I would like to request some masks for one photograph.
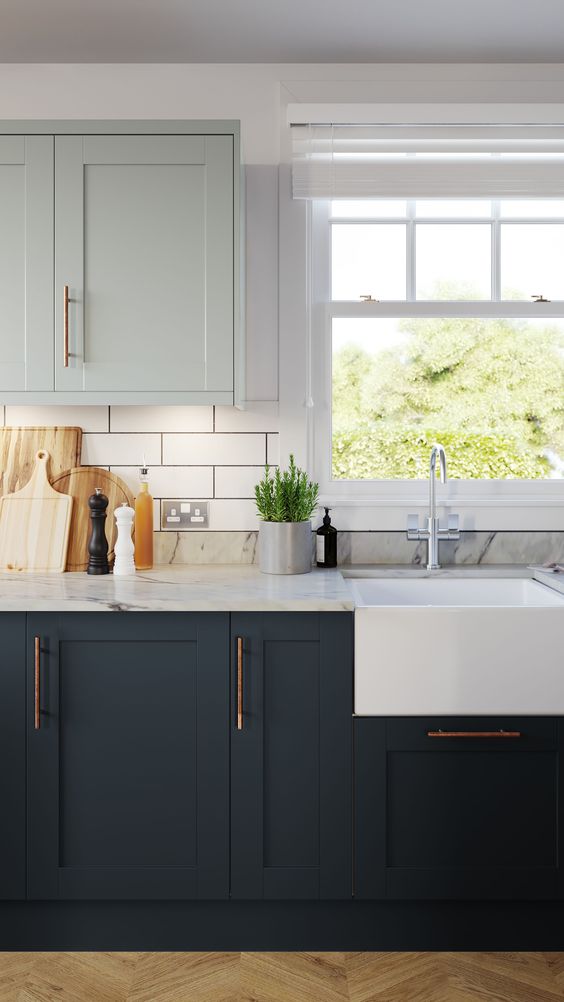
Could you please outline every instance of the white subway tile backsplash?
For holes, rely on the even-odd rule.
[[[109,432],[109,408],[105,406],[84,406],[54,405],[32,406],[6,405],[5,425],[10,426],[77,426],[82,428],[85,433]]]
[[[249,531],[258,530],[259,522],[254,501],[246,500],[216,499],[210,503],[210,529],[217,531],[227,530],[236,531]]]
[[[269,465],[280,465],[280,455],[279,434],[267,434],[267,460]],[[282,464],[286,466],[286,463]]]
[[[266,436],[262,434],[163,434],[163,464],[168,465],[260,465],[265,462],[266,448]]]
[[[269,402],[259,403],[252,402],[248,405],[248,409],[242,410],[234,407],[216,406],[215,411],[215,432],[277,432],[279,427],[278,404]]]
[[[254,501],[254,486],[262,477],[267,457],[270,465],[279,464],[278,403],[252,402],[246,411],[224,406],[165,407],[145,406],[0,406],[0,423],[12,425],[75,425],[83,428],[82,464],[109,468],[124,480],[134,496],[138,493],[140,468],[144,457],[149,469],[149,488],[155,500],[155,531],[160,531],[161,499],[172,498],[209,501],[209,530],[191,529],[178,535],[192,537],[207,533],[207,537],[225,538],[229,533],[248,533],[255,547],[258,524]],[[185,554],[196,552],[192,543]]]
[[[117,466],[141,465],[144,458],[149,467],[161,463],[161,436],[157,434],[87,434],[83,436],[82,453],[82,465]]]
[[[212,498],[214,481],[213,472],[213,467],[151,466],[149,470],[149,489],[154,498],[190,498],[203,499]],[[139,467],[111,466],[112,471],[126,482],[134,494],[137,493],[139,481]]]
[[[215,498],[253,498],[255,486],[264,474],[264,466],[253,466],[229,467],[215,466]]]
[[[186,432],[213,432],[213,406],[112,406],[110,413],[110,432],[156,432],[160,433],[171,432],[179,433]]]

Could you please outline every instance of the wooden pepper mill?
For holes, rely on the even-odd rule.
[[[108,504],[108,498],[102,492],[101,488],[96,488],[94,494],[88,498],[92,528],[88,546],[89,557],[87,573],[94,575],[109,574],[110,570],[108,559],[108,543],[105,531],[106,511]]]

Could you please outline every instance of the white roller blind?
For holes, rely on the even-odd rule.
[[[292,126],[293,198],[511,198],[564,197],[564,125],[392,125],[301,124]]]

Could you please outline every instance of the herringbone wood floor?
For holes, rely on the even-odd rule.
[[[471,1002],[555,1002],[564,999],[564,953],[419,953],[26,953],[0,953],[0,1002],[180,1002]]]

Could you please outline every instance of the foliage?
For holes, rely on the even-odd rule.
[[[258,515],[262,520],[272,522],[297,522],[310,520],[318,505],[319,484],[309,481],[306,473],[296,466],[294,456],[290,455],[289,469],[281,472],[279,468],[275,468],[274,477],[270,476],[270,467],[266,465],[264,478],[255,486],[255,497]]]
[[[560,326],[547,321],[542,327],[519,320],[466,318],[409,319],[401,322],[402,346],[372,354],[352,342],[336,352],[333,361],[333,477],[340,479],[365,479],[426,478],[430,450],[434,442],[441,441],[448,453],[450,477],[469,479],[544,478],[563,475],[564,439],[564,334]]]

